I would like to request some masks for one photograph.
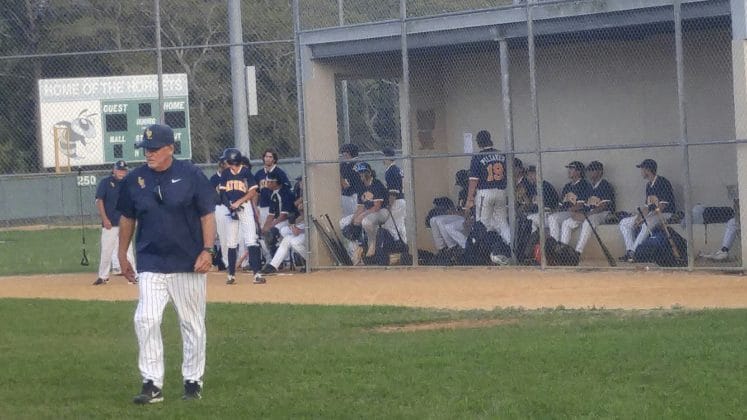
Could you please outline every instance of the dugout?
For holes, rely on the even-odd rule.
[[[743,138],[747,120],[743,116],[744,80],[733,77],[744,67],[743,60],[732,67],[732,57],[743,57],[742,41],[732,41],[732,2],[728,0],[681,0],[685,108],[689,166],[683,164],[673,1],[667,0],[541,1],[532,8],[535,43],[537,110],[541,144],[543,177],[560,190],[567,180],[564,165],[573,160],[604,162],[607,177],[616,188],[618,210],[632,210],[642,202],[644,183],[635,165],[645,158],[655,158],[659,164],[659,173],[672,181],[680,210],[686,210],[685,179],[689,169],[692,195],[689,204],[730,205],[726,186],[738,184],[738,147],[733,140]],[[409,67],[409,115],[401,114],[409,123],[418,248],[430,248],[433,241],[422,223],[434,196],[454,194],[453,173],[469,165],[464,140],[484,128],[491,132],[497,149],[505,150],[506,121],[512,124],[514,149],[523,162],[534,164],[538,161],[530,90],[526,7],[516,6],[408,19],[406,26]],[[337,151],[340,144],[338,86],[341,81],[362,78],[402,79],[401,20],[393,20],[299,32],[304,109],[305,145],[311,214],[339,214]],[[501,76],[510,78],[511,117],[505,115]],[[502,73],[499,56],[501,40],[507,48],[510,65]],[[609,229],[609,241],[622,241],[614,229]],[[405,104],[402,88],[398,103]]]

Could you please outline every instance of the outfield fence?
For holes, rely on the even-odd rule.
[[[615,210],[634,214],[646,199],[638,163],[653,158],[658,164],[658,173],[671,181],[679,211],[664,220],[690,245],[682,250],[678,269],[742,269],[740,237],[731,242],[725,259],[711,257],[722,247],[738,195],[737,149],[742,142],[734,133],[744,117],[735,110],[730,9],[726,0],[683,0],[629,3],[611,0],[534,1],[508,0],[389,0],[378,2],[347,0],[241,1],[241,15],[228,11],[240,2],[156,0],[150,1],[109,1],[88,4],[53,1],[10,2],[0,19],[0,87],[7,105],[0,110],[0,225],[97,223],[91,180],[106,177],[114,160],[142,161],[132,145],[144,125],[162,119],[182,133],[179,156],[193,160],[209,174],[223,148],[237,145],[257,163],[264,148],[275,147],[292,177],[307,173],[307,208],[321,209],[339,219],[339,211],[313,203],[323,192],[313,182],[314,173],[327,174],[327,188],[337,189],[338,146],[354,143],[382,179],[386,165],[381,152],[386,146],[396,149],[396,163],[403,169],[407,214],[405,229],[411,255],[419,251],[439,252],[425,220],[435,197],[447,196],[457,202],[454,173],[469,166],[478,131],[489,130],[496,148],[526,167],[534,166],[538,185],[548,181],[559,193],[568,181],[566,165],[573,161],[600,161],[615,192]],[[322,67],[334,72],[334,108],[326,117],[336,122],[326,154],[311,154],[312,131],[309,108],[317,105],[306,83]],[[617,223],[626,215],[614,213],[600,223],[598,233],[615,259],[627,252]],[[312,227],[307,256],[318,268],[336,265]],[[521,236],[517,229],[522,214],[516,188],[509,182],[506,195],[513,243]],[[606,268],[609,264],[594,237],[580,255],[582,267]],[[541,244],[546,242],[545,217],[538,217]],[[426,252],[413,265],[434,263]],[[508,164],[506,178],[521,170]],[[539,266],[548,267],[547,255],[541,256]],[[513,265],[523,258],[510,256]]]

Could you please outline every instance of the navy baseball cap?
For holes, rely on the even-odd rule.
[[[371,167],[368,163],[364,162],[357,162],[354,167],[354,171],[359,173],[362,172],[367,172],[365,171],[371,172]]]
[[[126,162],[123,160],[119,160],[114,163],[113,168],[115,170],[128,170],[128,166]]]
[[[603,165],[601,162],[597,161],[591,161],[587,167],[588,172],[589,171],[592,171],[603,170]]]
[[[384,147],[386,148],[382,149],[382,152],[384,156],[391,157],[395,156],[395,150],[391,147]]]
[[[651,159],[646,159],[636,166],[638,168],[650,169],[651,171],[656,172],[657,170],[657,166],[658,166],[655,160]]]
[[[585,167],[583,163],[578,161],[574,161],[570,163],[565,167],[571,169],[575,169],[579,171],[584,171]]]
[[[144,130],[142,139],[136,146],[148,149],[159,149],[168,145],[174,144],[174,134],[172,129],[168,125],[155,124],[149,126]]]

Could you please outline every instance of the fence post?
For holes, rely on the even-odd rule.
[[[408,246],[413,257],[412,266],[418,266],[417,235],[417,223],[414,184],[414,169],[412,153],[410,122],[410,85],[409,62],[407,38],[407,0],[400,0],[401,40],[402,78],[400,83],[401,93],[400,114],[403,164],[405,179],[406,212],[407,216],[405,220]]]
[[[541,262],[541,269],[546,269],[545,240],[545,217],[543,192],[542,159],[541,136],[538,105],[537,100],[536,75],[535,50],[534,27],[532,15],[532,6],[536,0],[527,0],[526,5],[527,29],[528,54],[529,70],[530,98],[532,121],[533,132],[536,143],[537,164],[536,166],[537,182],[536,193],[539,215],[539,231]]]
[[[159,125],[164,122],[163,103],[164,96],[163,93],[163,72],[162,55],[161,32],[160,4],[160,0],[154,0],[155,26],[156,57],[157,63],[157,76],[158,98],[158,108],[157,112]]]
[[[245,64],[243,48],[243,39],[241,15],[241,4],[240,0],[228,0],[228,16],[231,70],[232,102],[232,108],[234,141],[238,149],[248,157],[251,155],[250,142],[248,128],[248,117],[245,76]]]
[[[509,223],[511,227],[511,260],[514,265],[517,261],[516,250],[517,221],[516,214],[516,202],[514,173],[515,169],[514,164],[514,140],[512,106],[510,92],[510,70],[509,49],[505,38],[499,38],[499,64],[501,79],[501,88],[502,104],[504,120],[504,148],[507,158],[507,182]]]

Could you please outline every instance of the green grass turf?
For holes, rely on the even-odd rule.
[[[82,236],[80,228],[60,228],[36,231],[0,231],[0,275],[59,273],[82,272],[96,272],[98,268],[100,249],[100,229],[87,228],[85,232],[87,255],[90,263],[88,267],[81,266],[82,250]]]
[[[747,310],[686,311],[677,309],[643,312],[543,310],[527,311],[457,312],[385,307],[333,307],[277,305],[212,304],[208,306],[208,352],[204,396],[202,401],[181,402],[181,346],[174,310],[168,306],[164,322],[166,353],[165,403],[143,407],[130,403],[140,386],[136,363],[137,346],[131,320],[135,302],[82,302],[8,299],[0,301],[0,364],[3,368],[0,384],[0,418],[347,418],[555,418],[559,417],[690,418],[747,418],[747,393],[745,343],[747,339]],[[479,329],[382,334],[371,331],[371,327],[386,324],[462,318],[512,318],[515,323]]]

